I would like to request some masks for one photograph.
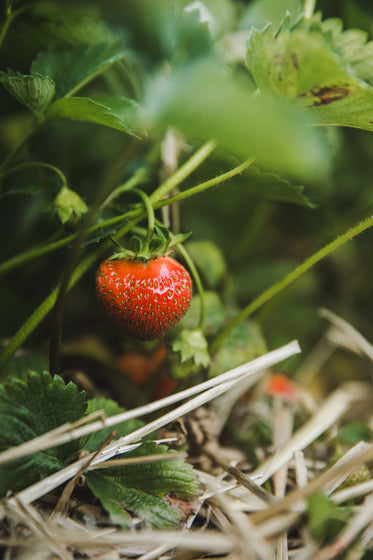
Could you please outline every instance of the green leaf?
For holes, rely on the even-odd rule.
[[[139,464],[128,465],[123,467],[105,469],[105,473],[121,481],[127,486],[157,495],[162,496],[171,492],[178,496],[186,498],[194,497],[198,490],[199,486],[194,472],[190,464],[186,463],[183,458],[178,457],[174,458],[174,451],[170,450],[164,445],[157,444],[154,442],[150,441],[142,443],[142,445],[130,452],[123,455],[124,458],[148,456],[167,453],[171,458],[168,460]]]
[[[13,187],[13,186],[1,193],[3,197],[7,196],[18,195],[33,195],[39,193],[42,189],[41,185],[39,183],[38,185],[34,184],[24,184],[19,186]]]
[[[29,352],[23,352],[21,353],[16,353],[3,368],[2,373],[2,378],[5,379],[12,378],[26,380],[31,371],[45,371],[48,367],[48,361],[45,357]]]
[[[82,44],[70,49],[53,50],[41,52],[33,62],[31,68],[32,74],[41,74],[52,77],[56,84],[56,97],[58,98],[73,94],[94,78],[103,72],[111,65],[125,56],[125,51],[122,45],[106,43],[93,45]]]
[[[88,485],[112,518],[124,526],[128,526],[130,519],[126,509],[134,512],[153,527],[158,529],[170,527],[180,520],[180,514],[166,503],[161,497],[168,493],[172,492],[185,497],[194,497],[198,488],[197,481],[190,465],[185,463],[179,458],[172,458],[173,452],[167,450],[166,446],[158,445],[153,442],[146,442],[133,451],[122,456],[126,458],[146,456],[169,452],[170,460],[158,462],[137,464],[87,472],[87,481]]]
[[[148,494],[137,489],[129,488],[117,481],[107,476],[107,473],[100,473],[90,471],[86,477],[88,486],[101,503],[110,516],[111,520],[125,528],[129,527],[131,523],[131,517],[127,511],[133,512],[155,529],[165,529],[174,527],[179,521],[181,516],[177,511],[169,506],[162,498]]]
[[[15,51],[34,57],[40,53],[54,49],[73,48],[77,45],[95,45],[112,44],[118,41],[118,37],[98,13],[87,9],[83,3],[69,2],[68,9],[65,2],[49,2],[34,0],[29,0],[29,4],[33,4],[33,10],[28,13],[28,17],[22,17],[22,25],[12,26],[11,32],[6,36],[11,48]]]
[[[85,393],[79,392],[77,386],[72,383],[65,384],[62,378],[58,376],[53,377],[45,371],[42,375],[33,372],[28,375],[27,381],[12,379],[5,385],[0,385],[0,450],[2,451],[30,440],[47,432],[67,422],[75,422],[83,416],[86,408]],[[66,465],[78,452],[78,442],[71,442],[63,445],[36,453],[0,466],[0,495],[4,495],[9,490],[17,491],[45,477]]]
[[[187,248],[194,262],[202,274],[204,279],[209,287],[216,288],[220,285],[226,274],[227,270],[227,266],[222,252],[218,246],[211,240],[197,240],[189,242],[188,241]]]
[[[235,180],[241,184],[244,183],[250,194],[261,199],[290,203],[314,209],[315,205],[304,195],[304,186],[297,186],[293,185],[286,179],[277,174],[264,171],[255,166],[251,166]]]
[[[359,78],[373,84],[373,41],[367,42],[368,34],[360,29],[348,29],[343,32],[343,21],[338,18],[331,18],[321,22],[320,26],[323,33],[331,42],[341,57],[355,72]]]
[[[339,431],[336,437],[338,441],[343,442],[350,445],[354,445],[361,441],[365,441],[367,442],[371,441],[372,431],[370,427],[366,424],[362,422],[355,421],[348,424]]]
[[[283,29],[275,35],[270,25],[261,31],[253,30],[248,43],[246,59],[247,66],[260,90],[274,92],[292,99],[299,98],[306,106],[310,106],[321,103],[322,97],[329,94],[329,90],[333,91],[333,97],[341,98],[351,92],[367,88],[367,84],[358,78],[355,73],[349,66],[333,49],[331,44],[327,40],[319,27],[311,27],[307,21],[290,30],[284,25]]]
[[[270,26],[261,31],[253,31],[248,44],[247,57],[247,65],[261,91],[268,91],[297,100],[304,106],[312,108],[311,114],[315,124],[353,127],[371,131],[373,127],[373,89],[364,80],[373,80],[373,64],[372,60],[373,42],[366,43],[366,35],[358,30],[342,31],[342,22],[336,18],[322,22],[315,16],[312,21],[302,20],[292,29],[285,25],[278,34],[274,34]]]
[[[225,309],[219,295],[215,292],[206,290],[204,293],[205,313],[205,318],[203,331],[206,336],[216,333],[221,328],[225,318]],[[200,297],[198,294],[193,297],[188,312],[182,319],[176,328],[180,328],[180,330],[192,330],[196,329],[200,318]]]
[[[113,128],[139,138],[143,131],[139,118],[139,105],[134,101],[121,96],[101,96],[96,98],[78,97],[63,98],[55,101],[50,107],[46,115],[47,119],[52,120],[66,119],[80,121],[95,123]]]
[[[258,326],[254,321],[244,321],[237,326],[224,340],[221,346],[214,355],[209,372],[210,377],[217,375],[223,371],[227,371],[241,364],[249,361],[267,352],[266,343]]]
[[[112,428],[106,428],[82,438],[80,442],[80,449],[85,449],[93,452],[100,448],[100,447],[110,435],[115,428],[116,438],[124,436],[132,432],[143,425],[143,423],[136,419],[132,419],[119,424]],[[124,412],[124,409],[120,407],[117,403],[110,399],[101,397],[88,400],[87,415],[102,410],[109,417]]]
[[[101,242],[103,240],[114,235],[126,222],[121,222],[119,226],[106,229],[99,229],[96,233],[89,237],[89,238],[85,243],[85,245],[88,245]]]
[[[287,100],[268,96],[252,96],[246,85],[233,74],[228,72],[218,60],[211,58],[196,63],[184,68],[167,78],[162,78],[150,84],[146,105],[147,116],[152,125],[168,125],[175,126],[189,138],[203,140],[215,139],[221,147],[243,159],[255,156],[259,165],[303,180],[324,178],[330,167],[330,152],[320,131],[309,126],[313,124],[311,115]]]
[[[207,367],[210,362],[210,356],[208,350],[208,344],[206,339],[200,329],[194,330],[182,330],[177,338],[172,342],[172,350],[175,352],[180,352],[181,356],[181,363],[186,362],[189,360],[193,360],[194,364],[198,366]]]
[[[310,111],[317,124],[322,125],[343,126],[356,128],[371,131],[373,131],[373,87],[363,91],[353,92],[341,99],[331,96],[331,101],[322,103],[314,107]]]
[[[348,520],[350,516],[350,509],[336,505],[333,501],[324,494],[318,493],[309,498],[307,506],[307,513],[309,520],[309,525],[312,536],[320,543],[329,542],[333,540]]]
[[[38,73],[32,76],[19,73],[8,70],[8,72],[0,71],[0,81],[12,96],[38,116],[45,112],[53,98],[55,89],[55,84],[53,79],[47,76],[44,76]]]

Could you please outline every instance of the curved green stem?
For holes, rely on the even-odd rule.
[[[13,167],[8,169],[2,173],[0,173],[0,178],[4,178],[18,171],[28,167],[42,167],[51,170],[57,174],[61,180],[62,186],[67,186],[67,181],[65,176],[63,172],[57,167],[51,164],[43,162],[26,162]]]
[[[10,10],[8,9],[7,11],[5,20],[1,28],[0,33],[0,48],[1,48],[5,37],[9,27],[14,18],[14,16]]]
[[[242,163],[236,167],[218,176],[197,185],[179,193],[171,197],[154,204],[154,209],[158,209],[166,205],[183,200],[200,193],[206,190],[232,178],[241,173],[253,164],[255,158],[251,158],[246,160]]]
[[[26,9],[26,7],[24,7],[14,11],[13,12],[10,5],[6,10],[5,19],[1,28],[0,33],[0,50],[2,46],[6,35],[11,24],[16,17]]]
[[[200,315],[198,324],[197,328],[202,330],[204,324],[205,318],[205,302],[204,291],[201,280],[200,276],[194,263],[189,253],[182,244],[178,244],[177,247],[178,250],[184,259],[187,265],[191,272],[197,288],[200,299]]]
[[[364,231],[373,226],[373,215],[345,232],[307,259],[279,281],[263,292],[239,313],[219,334],[212,343],[210,349],[211,353],[215,352],[220,346],[223,341],[238,324],[250,316],[263,305],[279,293],[303,274],[342,245]]]
[[[120,195],[133,189],[140,183],[143,182],[147,175],[147,170],[144,168],[139,168],[134,174],[131,178],[124,183],[115,188],[100,206],[101,211],[104,208]]]
[[[183,181],[196,169],[203,163],[216,147],[216,141],[210,141],[206,143],[196,152],[171,176],[154,191],[149,198],[153,206],[154,205],[161,201],[166,196],[178,185]],[[169,200],[167,202],[168,205]]]
[[[35,329],[52,309],[56,302],[59,293],[60,287],[56,287],[50,294],[39,306],[35,311],[20,328],[0,354],[0,379],[3,375],[2,369],[15,352],[19,349],[28,337]],[[68,287],[68,291],[72,288],[98,259],[106,252],[110,250],[111,241],[106,241],[94,251],[85,257],[73,272]],[[134,221],[125,225],[116,233],[116,237],[120,238],[128,233],[132,229]]]
[[[76,232],[64,238],[44,246],[26,251],[16,256],[1,264],[0,265],[0,276],[5,273],[34,259],[64,247],[75,241],[78,235]],[[95,231],[109,227],[118,223],[129,217],[130,213],[126,213],[96,224],[88,229],[88,233],[94,233]]]
[[[214,178],[180,193],[176,196],[161,200],[152,204],[154,210],[184,199],[204,191],[229,179],[240,173],[250,165],[253,160],[248,160],[233,169]],[[0,265],[0,276],[16,267],[26,263],[31,260],[59,249],[69,244],[75,240],[78,234],[73,234],[60,240],[36,249],[32,249],[14,257],[5,262]],[[130,220],[144,217],[144,212],[140,209],[136,209],[96,224],[88,229],[88,233],[93,233],[99,229],[112,226],[126,219]],[[117,187],[113,193],[116,196],[131,189],[142,181],[144,177],[140,169],[138,172],[125,183]],[[202,152],[196,153],[187,164],[187,169],[190,174],[194,170],[197,162],[203,160],[207,152],[207,148],[211,149],[211,146],[207,146]],[[149,198],[151,202],[153,195],[161,189],[161,193],[165,193],[164,187],[166,183],[172,188],[182,180],[180,176],[187,177],[185,167],[182,176],[176,172],[178,178],[171,183],[167,181],[160,186]],[[108,200],[107,198],[101,207],[106,206]],[[154,199],[159,199],[157,195]]]
[[[0,378],[2,374],[1,370],[11,357],[22,345],[29,336],[52,309],[54,306],[60,293],[60,287],[58,287],[48,296],[17,332],[0,354]],[[171,177],[156,189],[149,199],[149,203],[152,205],[158,202],[198,167],[208,156],[216,146],[215,142],[208,142],[203,146]],[[106,241],[98,249],[85,257],[74,271],[67,287],[67,291],[71,289],[100,256],[104,252],[109,250],[112,241]],[[119,238],[127,234],[144,216],[144,210],[134,210],[125,216],[131,219],[115,234],[115,238]],[[36,129],[32,129],[28,136],[12,151],[0,167],[0,171],[9,163],[35,130]],[[62,242],[66,244],[77,238],[78,234],[74,235],[53,244],[53,249],[62,246]],[[122,216],[107,221],[105,225],[111,225],[119,222],[124,219]],[[45,254],[50,249],[45,247],[40,250],[38,254]],[[25,253],[22,258],[18,258],[17,263],[25,262]],[[164,203],[169,205],[169,199]],[[35,256],[35,250],[27,253],[33,253]],[[103,227],[102,223],[97,227]]]
[[[2,369],[7,362],[12,356],[21,346],[28,337],[52,309],[57,299],[59,291],[59,287],[56,287],[50,294],[39,306],[27,320],[13,337],[8,344],[0,354],[0,377],[2,377]],[[75,271],[71,279],[69,287],[70,288],[74,285],[92,264],[97,257],[97,253],[93,253],[82,261]]]
[[[154,232],[155,222],[154,211],[152,205],[148,196],[144,192],[136,188],[131,191],[139,196],[142,200],[144,204],[147,213],[148,225],[147,232],[143,247],[141,252],[147,253]]]
[[[66,246],[75,241],[79,233],[74,233],[64,238],[44,246],[26,251],[16,256],[1,264],[0,265],[0,276],[18,266],[25,264],[25,263]],[[117,224],[126,219],[138,217],[140,213],[137,209],[136,211],[131,211],[96,224],[87,229],[87,233],[93,233],[100,229],[104,229]],[[118,194],[129,190],[142,181],[143,175],[137,172],[130,179],[115,189]],[[102,206],[100,208],[106,205],[106,200]]]

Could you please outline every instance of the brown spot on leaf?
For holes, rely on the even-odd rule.
[[[343,99],[349,95],[351,91],[348,87],[338,86],[331,86],[329,87],[315,87],[308,91],[300,95],[300,97],[310,98],[314,98],[312,105],[314,107],[318,106],[327,105],[332,103]]]
[[[295,69],[297,70],[299,69],[298,60],[297,56],[295,52],[292,52],[291,55],[291,60]]]

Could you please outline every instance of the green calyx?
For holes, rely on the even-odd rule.
[[[148,196],[142,191],[134,187],[131,192],[137,195],[143,201],[147,215],[148,225],[145,238],[135,235],[130,239],[130,248],[122,248],[115,239],[111,237],[112,241],[119,247],[119,251],[114,254],[110,259],[118,259],[123,258],[146,262],[148,260],[168,254],[177,244],[186,240],[190,234],[179,234],[174,236],[171,232],[160,223],[155,223],[154,209]]]
[[[137,234],[132,236],[129,242],[129,247],[127,248],[120,246],[116,240],[112,237],[111,238],[113,242],[117,245],[119,250],[114,253],[111,257],[111,260],[121,259],[125,258],[127,259],[146,262],[152,259],[168,255],[175,250],[176,246],[180,243],[183,243],[190,235],[190,233],[173,235],[168,229],[163,226],[155,225],[149,240],[147,234],[145,238]]]

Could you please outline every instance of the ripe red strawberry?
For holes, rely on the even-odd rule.
[[[96,278],[96,291],[100,300],[109,315],[125,333],[143,340],[152,340],[162,336],[181,319],[188,309],[192,295],[192,283],[189,274],[183,266],[172,258],[167,256],[157,256],[149,259],[135,258],[114,258],[104,261],[99,267]]]

